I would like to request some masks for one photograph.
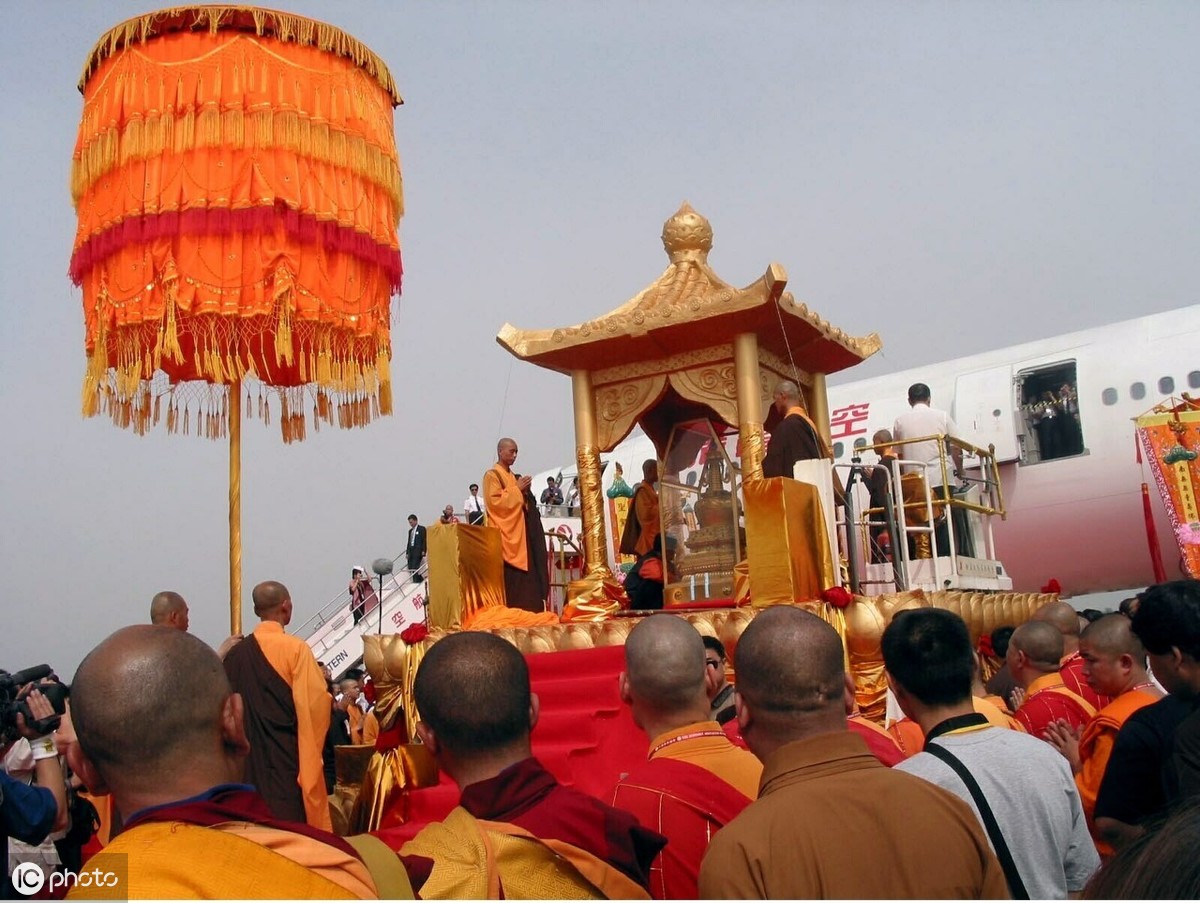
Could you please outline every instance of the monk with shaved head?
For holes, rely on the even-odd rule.
[[[846,729],[854,698],[853,684],[845,669],[842,641],[832,627],[813,615],[789,606],[775,606],[760,613],[743,632],[736,650],[738,723],[749,747],[764,763],[759,798],[714,837],[700,869],[699,894],[707,899],[996,898],[1007,896],[1004,875],[972,810],[956,796],[919,778],[879,764],[862,738]],[[864,861],[864,842],[888,854]]]
[[[1068,603],[1060,600],[1048,603],[1033,614],[1032,620],[1047,623],[1059,630],[1063,638],[1063,653],[1059,670],[1065,687],[1085,699],[1097,710],[1109,704],[1114,697],[1097,691],[1086,678],[1084,671],[1084,662],[1080,650],[1081,626],[1079,613]]]
[[[699,867],[712,835],[731,821],[757,796],[763,764],[752,754],[735,746],[712,716],[706,686],[706,656],[704,640],[693,626],[676,615],[658,614],[641,621],[628,635],[624,648],[626,668],[619,678],[621,699],[631,708],[634,721],[651,738],[647,757],[620,780],[612,795],[612,805],[634,814],[642,824],[670,838],[670,843],[652,866],[650,890],[655,899],[697,899]]]
[[[223,662],[233,688],[245,698],[247,730],[251,745],[248,775],[277,817],[332,830],[323,769],[322,752],[333,710],[323,674],[306,642],[284,630],[292,618],[293,605],[288,588],[278,581],[265,581],[255,586],[252,593],[255,614],[261,621],[252,634],[228,652]]]
[[[765,477],[794,477],[794,468],[797,461],[832,457],[819,430],[804,408],[800,389],[796,383],[784,379],[776,385],[773,397],[773,411],[779,418],[770,432],[770,440],[763,461],[763,473]]]
[[[532,692],[526,659],[511,643],[490,633],[467,631],[446,636],[431,646],[419,665],[412,690],[420,718],[415,731],[427,750],[461,789],[459,805],[444,821],[428,825],[401,849],[401,855],[433,860],[434,867],[419,891],[424,899],[595,899],[598,892],[610,898],[647,899],[648,869],[667,839],[640,826],[632,816],[578,791],[561,785],[531,754],[530,734],[538,720],[539,701]]]
[[[1120,729],[1132,714],[1162,698],[1162,692],[1153,684],[1148,675],[1146,650],[1132,629],[1129,617],[1119,614],[1109,614],[1090,624],[1081,634],[1080,645],[1084,673],[1090,687],[1114,700],[1096,713],[1079,732],[1065,722],[1056,722],[1048,728],[1048,739],[1067,759],[1073,770],[1086,815],[1100,854],[1111,855],[1114,851],[1112,845],[1100,835],[1094,822],[1094,811],[1101,784]]]
[[[121,898],[375,898],[380,894],[372,876],[351,846],[330,833],[277,820],[256,790],[243,782],[249,750],[242,697],[232,691],[218,656],[201,641],[181,630],[137,625],[113,633],[83,660],[72,683],[72,719],[77,741],[67,748],[69,761],[91,791],[111,794],[126,827],[90,864],[104,870],[106,856],[121,864]]]
[[[543,585],[541,571],[538,566],[539,549],[545,549],[539,527],[535,542],[531,542],[534,522],[530,514],[532,495],[529,491],[532,479],[529,475],[519,476],[511,469],[518,456],[518,445],[512,438],[504,437],[497,443],[497,463],[483,475],[483,489],[489,524],[500,530],[507,606],[538,612],[544,611],[547,586]]]
[[[1010,672],[1020,688],[1014,691],[1014,700],[1019,704],[1013,716],[1029,734],[1045,740],[1049,725],[1062,718],[1074,729],[1081,728],[1096,712],[1095,706],[1065,686],[1059,671],[1059,663],[1063,656],[1063,634],[1053,625],[1045,621],[1032,620],[1016,628],[1010,639],[1006,659]]]
[[[151,624],[157,626],[169,626],[186,632],[189,628],[189,613],[187,603],[180,594],[172,591],[163,591],[158,593],[153,597],[150,608],[150,616]]]

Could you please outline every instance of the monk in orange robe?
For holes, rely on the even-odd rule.
[[[332,830],[321,752],[332,715],[324,675],[305,641],[284,631],[292,616],[293,605],[287,588],[274,580],[258,584],[252,592],[255,613],[262,621],[250,636],[235,646],[224,658],[225,670],[234,689],[245,701],[247,730],[251,743],[247,777],[267,801],[275,817],[291,821],[305,821],[314,827]]]
[[[891,767],[902,761],[913,753],[907,753],[901,747],[899,739],[895,735],[862,714],[856,703],[853,710],[847,719],[847,726],[850,731],[861,736],[874,756],[884,765]]]
[[[361,728],[361,744],[374,745],[379,737],[380,731],[380,725],[377,717],[373,709],[364,716]]]
[[[531,754],[530,734],[537,722],[539,703],[531,691],[528,664],[513,645],[489,632],[469,631],[448,635],[429,648],[418,668],[413,690],[421,720],[415,730],[442,770],[451,776],[461,789],[460,803],[443,822],[429,824],[400,850],[401,857],[420,857],[434,864],[419,888],[422,898],[493,899],[601,898],[648,899],[649,867],[667,839],[639,825],[633,816],[559,783]]]
[[[620,676],[620,697],[631,709],[634,721],[651,739],[647,760],[636,765],[616,784],[611,797],[612,805],[635,815],[641,824],[671,839],[650,869],[650,893],[654,899],[697,899],[699,867],[711,837],[741,812],[757,795],[763,764],[748,751],[733,744],[711,714],[705,686],[705,646],[698,632],[688,622],[672,615],[655,615],[644,620],[631,631],[624,645],[626,669]]]
[[[94,793],[110,794],[125,821],[124,831],[87,862],[87,869],[114,876],[97,885],[75,887],[69,895],[87,898],[297,898],[374,899],[385,893],[412,896],[404,867],[371,837],[365,842],[371,853],[359,854],[354,845],[323,830],[277,819],[254,788],[241,782],[249,750],[242,699],[230,687],[218,656],[197,638],[170,628],[138,625],[116,632],[87,656],[72,681],[73,738],[65,751],[74,770]],[[369,858],[382,863],[378,876],[364,862]]]
[[[1059,665],[1059,674],[1064,686],[1072,692],[1084,698],[1094,709],[1099,710],[1113,700],[1111,696],[1097,692],[1086,680],[1080,648],[1080,630],[1079,615],[1068,602],[1056,601],[1043,606],[1033,614],[1032,620],[1052,624],[1063,636],[1063,651]]]
[[[348,727],[352,744],[362,744],[367,742],[364,738],[364,722],[366,717],[358,703],[360,693],[358,681],[352,678],[345,678],[340,683],[342,697],[338,704],[342,710],[346,712],[348,717]]]
[[[529,518],[531,476],[517,476],[511,469],[519,454],[516,441],[506,437],[499,441],[497,447],[497,462],[483,477],[485,503],[488,514],[488,524],[500,529],[507,606],[538,612],[545,611],[545,596],[540,575],[536,570],[537,556],[531,554]]]
[[[1095,804],[1108,762],[1119,731],[1127,719],[1138,710],[1157,701],[1164,694],[1150,681],[1146,666],[1146,652],[1137,636],[1132,632],[1129,618],[1120,614],[1110,614],[1091,623],[1080,636],[1080,650],[1088,682],[1097,693],[1114,699],[1090,719],[1080,733],[1065,722],[1057,722],[1048,729],[1048,739],[1070,762],[1091,833],[1102,856],[1111,856],[1115,850],[1098,834],[1094,821]]]
[[[640,557],[650,552],[654,547],[661,530],[659,498],[654,484],[658,481],[657,461],[648,458],[643,464],[643,481],[635,487],[632,507],[635,513],[639,527],[639,532],[635,547],[635,554]]]

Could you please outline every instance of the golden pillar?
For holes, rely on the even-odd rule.
[[[228,388],[229,405],[228,416],[229,448],[229,490],[228,507],[229,527],[230,623],[231,635],[242,634],[242,618],[241,519],[241,443],[240,439],[241,423],[241,383],[236,378]]]
[[[812,378],[810,416],[819,430],[827,446],[832,448],[829,408],[825,374],[820,372],[812,372]]]
[[[757,335],[751,332],[735,335],[733,346],[738,413],[741,444],[741,458],[743,479],[761,479],[763,475],[764,439],[759,372]]]
[[[607,562],[607,540],[604,519],[595,401],[590,372],[576,369],[572,374],[573,403],[576,435],[576,460],[578,471],[582,517],[585,570],[583,577],[568,584],[566,604],[562,620],[602,620],[629,604],[621,583],[614,576]]]

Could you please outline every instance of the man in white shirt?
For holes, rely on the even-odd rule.
[[[925,750],[895,766],[895,770],[917,776],[961,797],[979,816],[981,804],[958,769],[967,771],[994,817],[999,837],[1011,853],[1013,870],[1031,899],[1063,899],[1080,891],[1100,864],[1070,767],[1046,754],[1054,749],[1046,742],[1018,731],[992,726],[973,710],[971,688],[974,659],[970,634],[961,617],[945,609],[928,608],[898,612],[882,635],[881,647],[888,681],[902,710],[917,722],[926,738]],[[1014,881],[1010,879],[1010,893],[1018,900]],[[995,849],[998,839],[988,834]]]
[[[941,487],[943,483],[939,443],[936,439],[905,443],[905,440],[938,435],[958,437],[957,426],[947,413],[930,407],[931,395],[929,387],[922,383],[915,383],[908,389],[908,400],[911,410],[896,419],[892,431],[900,459],[924,462],[926,479],[931,490]],[[953,465],[949,475],[962,478],[962,449],[952,445],[949,450]],[[905,465],[904,472],[916,472],[919,468],[914,465]]]
[[[470,494],[465,501],[463,510],[465,512],[468,524],[479,524],[483,522],[485,513],[485,509],[483,501],[478,495],[479,485],[473,482],[469,487]]]

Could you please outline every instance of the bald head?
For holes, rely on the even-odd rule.
[[[1063,636],[1057,628],[1044,621],[1030,621],[1018,627],[1011,636],[1009,643],[1010,662],[1014,649],[1024,655],[1030,667],[1043,673],[1047,673],[1058,670],[1063,656]]]
[[[1111,656],[1130,655],[1138,662],[1145,663],[1146,651],[1137,636],[1133,633],[1130,618],[1120,614],[1110,614],[1097,619],[1086,627],[1080,636],[1081,644],[1085,643],[1089,649]]]
[[[1056,601],[1044,605],[1033,614],[1032,620],[1053,625],[1066,638],[1077,639],[1080,634],[1079,616],[1075,609],[1068,603],[1063,601]]]
[[[168,626],[185,631],[189,628],[188,605],[181,595],[172,591],[163,591],[158,593],[153,597],[150,608],[150,620],[152,625],[161,626]]]
[[[815,616],[791,606],[775,606],[765,610],[754,619],[742,634],[736,650],[737,690],[751,715],[753,734],[746,733],[747,725],[742,724],[744,734],[755,752],[816,733],[845,728],[847,690],[842,641],[833,628]]]
[[[198,760],[207,755],[219,758],[222,745],[220,718],[223,706],[232,693],[219,657],[205,644],[184,631],[140,624],[117,631],[95,648],[80,665],[71,686],[72,719],[80,747],[108,783],[168,781],[174,772],[194,772],[205,763]]]
[[[785,415],[789,409],[800,405],[801,392],[798,386],[795,382],[784,380],[776,384],[773,395],[773,405],[778,414]]]
[[[444,637],[432,646],[422,660],[415,679],[413,692],[421,720],[435,731],[439,745],[457,757],[486,756],[504,748],[527,746],[531,725],[531,691],[529,673],[524,657],[512,644],[492,634],[476,631],[465,631]]]
[[[498,462],[506,468],[510,468],[512,464],[516,461],[518,454],[518,447],[516,441],[508,437],[499,439],[497,446],[497,456]]]
[[[290,620],[291,599],[289,591],[283,584],[277,581],[265,581],[255,586],[252,593],[255,614],[262,620],[279,620],[286,614]]]
[[[630,632],[625,643],[625,655],[629,692],[636,704],[663,714],[695,710],[698,706],[706,712],[708,703],[705,687],[705,647],[701,637],[694,627],[682,618],[668,614],[658,614],[645,619]]]

